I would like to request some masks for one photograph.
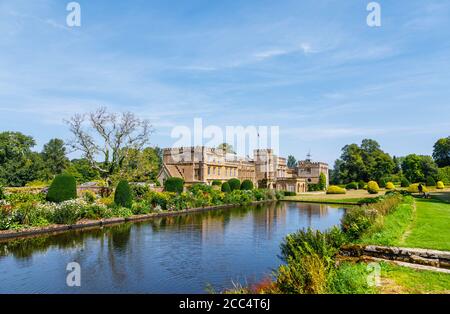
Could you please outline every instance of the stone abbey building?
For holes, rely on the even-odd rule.
[[[260,188],[266,188],[289,191],[298,193],[306,192],[308,184],[318,183],[320,173],[324,173],[327,179],[328,186],[328,164],[320,162],[312,162],[309,157],[305,160],[299,161],[296,167],[292,169],[287,167],[286,158],[279,157],[274,154],[272,149],[258,149],[254,150],[253,159],[240,157],[232,153],[227,153],[224,149],[202,147],[189,147],[169,148],[163,149],[163,162],[162,167],[158,175],[158,180],[162,185],[166,179],[170,177],[176,177],[183,178],[187,185],[198,183],[210,184],[215,180],[225,181],[235,177],[241,181],[248,179],[252,181],[254,185]]]

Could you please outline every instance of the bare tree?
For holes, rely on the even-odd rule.
[[[113,113],[109,113],[105,107],[102,107],[93,112],[84,114],[76,114],[68,120],[65,121],[68,125],[75,138],[68,142],[68,146],[77,151],[81,151],[86,159],[90,162],[91,166],[99,171],[102,177],[110,184],[110,176],[120,169],[123,162],[131,149],[141,150],[149,141],[150,135],[153,130],[148,120],[142,120],[137,117],[131,112],[126,112],[119,114]],[[88,128],[84,127],[87,123]]]

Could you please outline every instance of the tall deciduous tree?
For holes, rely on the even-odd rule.
[[[63,172],[63,170],[67,168],[69,161],[66,155],[66,149],[64,145],[64,141],[60,139],[55,138],[50,140],[47,144],[44,145],[43,150],[41,154],[42,158],[45,163],[48,170],[49,177],[54,177],[54,176]]]
[[[287,164],[288,168],[295,168],[297,163],[296,158],[294,156],[290,155],[289,155],[287,160]]]
[[[224,150],[226,153],[235,154],[233,147],[233,146],[227,143],[223,143],[217,146],[219,147],[216,148]]]
[[[450,135],[449,137],[440,139],[434,144],[433,157],[435,161],[439,167],[443,167],[450,166]]]
[[[359,147],[357,144],[350,144],[343,147],[341,158],[336,162],[333,174],[333,181],[349,182],[362,180],[366,181],[373,180],[379,181],[383,177],[392,174],[395,167],[395,164],[390,155],[384,152],[376,141],[371,139],[364,139]],[[339,168],[335,168],[337,164]]]
[[[411,182],[425,182],[428,177],[433,178],[435,181],[438,177],[438,167],[430,156],[422,156],[414,154],[410,154],[403,159],[402,164],[402,170],[405,177]]]
[[[148,120],[142,120],[130,112],[125,112],[121,114],[111,113],[103,107],[93,112],[86,114],[76,114],[67,122],[75,138],[68,144],[74,149],[82,152],[84,156],[90,163],[93,168],[97,169],[108,184],[111,184],[110,177],[118,171],[132,149],[139,150],[143,148],[149,141],[152,128]]]
[[[24,186],[27,182],[39,179],[42,175],[43,167],[43,163],[40,154],[31,151],[31,148],[36,145],[34,139],[19,132],[2,132],[0,135],[0,184],[8,186]]]

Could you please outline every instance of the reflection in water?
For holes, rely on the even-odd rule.
[[[323,230],[339,223],[344,210],[329,205],[282,202],[261,205],[241,207],[168,217],[164,217],[134,224],[130,223],[84,231],[79,230],[55,235],[0,243],[0,292],[56,292],[72,293],[95,292],[126,292],[195,293],[202,292],[209,283],[218,290],[231,286],[231,280],[251,282],[263,278],[281,263],[277,258],[281,241],[287,234],[302,228],[310,227]],[[70,288],[65,285],[66,264],[73,261],[80,263],[82,271],[82,286],[78,288]]]

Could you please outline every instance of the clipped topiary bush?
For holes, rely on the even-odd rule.
[[[351,190],[349,189],[357,190],[358,188],[358,183],[354,182],[350,182],[352,183],[348,183],[346,186],[346,189]]]
[[[386,185],[386,189],[391,190],[395,189],[395,185],[391,182],[387,182]]]
[[[231,192],[231,190],[230,186],[228,182],[223,182],[221,187],[221,191],[225,193],[227,193]]]
[[[406,188],[410,186],[411,184],[409,180],[407,178],[403,177],[401,180],[401,187],[402,187]]]
[[[253,182],[250,180],[244,180],[241,184],[240,189],[243,190],[253,190]]]
[[[436,187],[438,189],[444,189],[445,187],[444,183],[442,181],[438,181]]]
[[[222,184],[223,183],[219,180],[213,180],[211,185],[214,186],[221,186]]]
[[[346,194],[346,189],[340,187],[338,186],[333,185],[329,186],[326,193],[329,194]]]
[[[77,197],[76,181],[74,176],[66,174],[56,175],[50,186],[46,197],[47,201],[52,202],[59,203],[67,200],[74,199]]]
[[[367,187],[367,191],[371,194],[377,194],[380,190],[380,189],[377,182],[375,181],[370,181],[369,183],[368,181]]]
[[[416,184],[411,184],[408,189],[408,192],[413,193],[419,193],[419,187],[418,189],[419,183],[414,183]],[[428,190],[424,184],[422,184],[422,192],[428,192]]]
[[[168,178],[164,183],[164,190],[167,192],[174,192],[179,194],[183,192],[184,181],[182,178],[172,177],[170,178]]]
[[[121,180],[118,184],[115,191],[114,196],[114,203],[119,206],[127,208],[131,208],[132,206],[132,194],[131,189],[127,181],[125,180]]]
[[[428,177],[426,181],[426,185],[430,187],[434,187],[436,186],[436,182],[433,177]]]
[[[239,179],[233,178],[231,179],[228,180],[228,181],[231,191],[238,190],[240,189],[241,184]]]

